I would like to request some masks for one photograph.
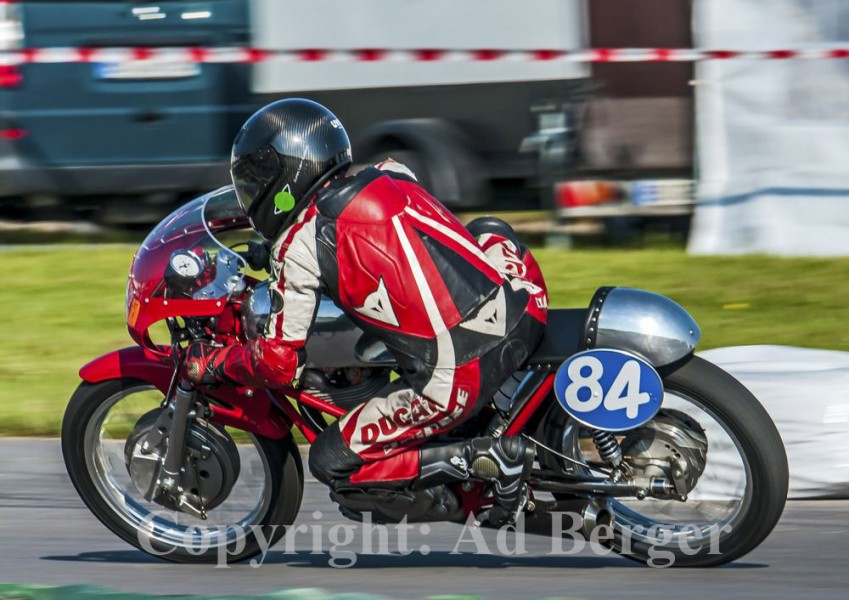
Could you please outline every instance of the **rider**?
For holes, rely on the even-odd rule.
[[[525,496],[524,483],[533,460],[533,451],[522,437],[484,437],[460,442],[425,445],[425,441],[454,428],[491,399],[501,383],[519,368],[542,337],[548,300],[543,279],[536,261],[505,222],[487,216],[465,227],[417,183],[415,177],[405,166],[390,160],[346,177],[352,159],[349,139],[340,121],[327,108],[306,99],[288,99],[269,104],[250,117],[235,138],[231,159],[231,174],[238,198],[256,230],[271,242],[272,310],[263,338],[223,348],[199,341],[190,346],[187,373],[198,384],[221,382],[270,388],[289,386],[300,376],[305,360],[304,346],[312,327],[321,294],[326,294],[361,328],[383,341],[398,361],[401,376],[377,395],[326,428],[311,447],[308,465],[315,477],[335,490],[334,498],[344,505],[345,491],[393,488],[429,490],[434,510],[456,509],[457,503],[444,484],[469,479],[493,482],[494,500],[487,519],[496,526],[511,521]]]

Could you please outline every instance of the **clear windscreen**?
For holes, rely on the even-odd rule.
[[[248,241],[260,241],[240,206],[232,187],[226,187],[207,194],[185,204],[163,220],[145,239],[136,255],[131,271],[128,298],[132,297],[181,297],[202,300],[228,299],[244,291],[246,263],[236,251],[246,248]]]

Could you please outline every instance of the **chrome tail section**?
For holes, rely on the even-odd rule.
[[[670,299],[659,294],[638,289],[619,287],[606,287],[598,290],[592,300],[581,344],[586,348],[610,348],[628,351],[640,356],[656,367],[668,365],[686,357],[693,352],[701,337],[700,328],[686,310]]]

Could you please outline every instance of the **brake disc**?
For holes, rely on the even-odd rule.
[[[180,486],[186,501],[199,512],[211,510],[220,505],[229,495],[240,473],[240,460],[237,446],[230,435],[221,426],[196,419],[190,424],[187,439],[186,457],[181,469]],[[167,437],[163,438],[162,444],[145,452],[141,449],[142,442],[157,422],[161,409],[156,409],[141,416],[125,442],[125,464],[134,486],[147,500],[151,500],[173,510],[178,507],[176,499],[163,495],[154,496],[161,468]]]

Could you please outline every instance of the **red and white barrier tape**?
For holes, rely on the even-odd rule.
[[[222,63],[257,63],[272,60],[282,60],[292,62],[341,62],[345,63],[368,62],[491,62],[495,61],[588,63],[605,62],[691,62],[709,60],[755,59],[760,60],[813,59],[849,59],[849,47],[838,47],[752,51],[748,50],[641,48],[603,48],[576,50],[539,49],[533,50],[476,49],[470,50],[420,49],[393,50],[387,49],[303,49],[283,51],[236,47],[207,48],[201,47],[162,47],[56,48],[34,48],[0,52],[0,66],[33,63],[109,63],[146,61],[155,62]]]

